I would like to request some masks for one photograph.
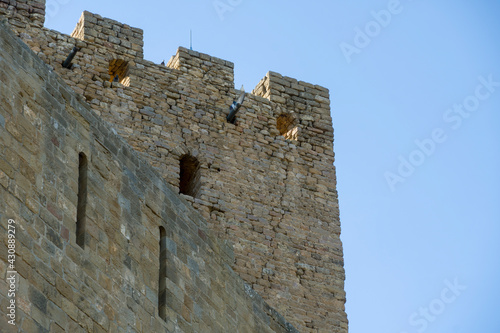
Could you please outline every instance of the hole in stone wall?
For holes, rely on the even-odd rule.
[[[127,61],[120,59],[114,59],[109,61],[109,73],[110,77],[109,81],[112,82],[118,82],[124,85],[125,86],[130,86],[129,67],[129,65]]]
[[[200,187],[200,165],[198,161],[194,156],[186,155],[181,158],[180,163],[180,179],[179,190],[181,194],[185,194],[194,197],[198,194]]]
[[[159,278],[158,301],[158,315],[164,320],[166,320],[166,312],[167,306],[166,302],[167,296],[166,288],[167,270],[167,241],[166,232],[165,228],[160,226],[159,229],[160,234],[159,249]]]
[[[76,242],[80,247],[84,248],[85,242],[85,233],[86,215],[87,193],[87,171],[88,163],[86,155],[82,151],[79,155],[79,165],[78,188],[77,218],[76,225]]]
[[[290,114],[289,114],[284,113],[277,117],[277,128],[282,136],[283,136],[287,139],[292,140],[297,140],[298,134],[298,129],[297,122],[294,116]]]

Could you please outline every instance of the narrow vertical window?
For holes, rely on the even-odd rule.
[[[164,320],[166,320],[166,289],[167,267],[167,241],[165,228],[159,227],[160,234],[159,249],[159,278],[158,301],[158,313],[160,317]]]
[[[87,158],[85,154],[81,152],[79,155],[79,165],[78,188],[77,218],[76,225],[76,242],[80,247],[84,248],[85,242],[85,233],[86,215],[87,193],[87,169],[88,165]]]
[[[180,159],[180,176],[179,193],[187,195],[194,197],[196,197],[200,189],[200,165],[198,161],[194,156],[186,155]]]

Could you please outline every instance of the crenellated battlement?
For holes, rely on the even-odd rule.
[[[166,65],[167,67],[175,69],[199,79],[215,86],[219,86],[225,89],[229,89],[234,87],[234,63],[202,53],[191,50],[181,47],[179,47],[176,54],[170,59]]]
[[[306,140],[313,142],[318,142],[317,137],[324,137],[324,141],[328,141],[333,140],[332,120],[330,114],[330,107],[329,90],[321,86],[312,84],[292,78],[284,76],[274,72],[268,72],[266,76],[259,82],[252,92],[254,94],[268,99],[276,104],[278,108],[283,110],[284,117],[281,121],[280,132],[284,131],[295,123],[299,125],[299,130]]]
[[[143,48],[144,43],[143,38],[143,30],[138,28],[134,28],[130,26],[108,18],[104,18],[99,15],[84,11],[71,36],[97,45],[105,47],[115,53],[141,59],[144,57]]]
[[[89,43],[84,45],[74,40],[73,44],[82,47],[82,53],[91,54],[97,48],[105,48],[97,54],[104,54],[107,62],[111,62],[116,59],[136,62],[140,63],[144,56],[143,48],[144,44],[143,30],[84,10],[70,37]],[[302,110],[309,110],[313,107],[322,107],[329,110],[329,98],[328,89],[281,75],[274,72],[269,72],[254,89],[251,93],[287,107]],[[177,70],[185,75],[189,75],[212,85],[225,88],[227,92],[234,87],[234,63],[199,52],[180,47],[167,63],[165,67]],[[26,1],[0,0],[0,14],[6,16],[12,26],[25,29],[32,25],[38,28],[43,28],[46,0]],[[105,75],[99,76],[105,81],[110,81]],[[117,71],[108,68],[108,75]],[[131,66],[126,71],[135,70]],[[71,44],[71,39],[66,41]]]
[[[343,259],[334,162],[332,122],[329,89],[269,71],[245,99],[233,124],[226,120],[230,106],[240,93],[234,86],[234,66],[232,62],[181,47],[165,66],[143,58],[143,30],[85,11],[70,36],[43,27],[42,13],[45,1],[0,1],[0,15],[6,17],[10,27],[79,97],[98,118],[105,121],[145,160],[152,166],[178,195],[173,200],[189,203],[203,219],[212,234],[233,244],[232,269],[273,307],[302,332],[347,332],[347,320],[344,309],[345,300]],[[97,199],[89,210],[90,222],[86,243],[90,249],[99,249],[103,238],[122,244],[128,244],[129,231],[137,227],[128,219],[134,217],[135,224],[143,217],[133,209],[132,192],[141,191],[137,188],[126,190],[127,199],[113,189],[104,198],[118,196],[119,205],[111,203],[111,218]],[[198,330],[189,318],[204,315],[199,311],[194,315],[191,301],[178,300],[186,278],[181,272],[170,270],[168,283],[160,285],[168,292],[170,302],[164,310],[173,322],[185,323],[186,331]],[[97,146],[109,152],[89,156],[89,160],[107,181],[114,171],[101,163],[102,156],[118,156],[124,151],[116,141],[99,137]],[[160,213],[157,200],[146,200],[148,219],[181,221],[170,208]],[[129,186],[128,175],[135,182],[144,180],[145,175],[128,173],[127,169],[140,170],[126,155],[122,181]],[[101,212],[116,228],[102,230],[97,217]],[[62,67],[63,62],[75,46],[80,49],[69,67]],[[190,271],[197,271],[204,264],[190,260],[188,264]],[[170,240],[176,238],[179,231],[165,230]],[[66,226],[71,239],[75,232],[72,222]],[[53,205],[62,210],[70,204],[57,201]],[[148,246],[142,238],[134,241],[139,248]],[[49,99],[58,100],[62,95],[48,88],[54,94]],[[137,271],[126,276],[140,281]],[[120,264],[130,259],[113,258]],[[205,231],[194,236],[206,239]],[[192,234],[179,222],[184,233]],[[196,296],[187,291],[182,291],[190,298]],[[57,115],[58,123],[66,121]],[[92,190],[99,195],[99,187]],[[246,322],[238,317],[238,323]]]

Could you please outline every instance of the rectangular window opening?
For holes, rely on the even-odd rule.
[[[109,73],[110,77],[109,81],[112,82],[118,82],[122,84],[127,87],[130,86],[129,65],[127,61],[120,59],[114,59],[109,62]]]

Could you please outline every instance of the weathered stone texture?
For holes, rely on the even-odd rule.
[[[12,34],[4,23],[0,23],[0,113],[3,120],[0,129],[1,162],[0,167],[0,218],[4,222],[11,218],[17,221],[17,251],[16,268],[18,272],[17,324],[14,328],[7,324],[5,312],[7,300],[6,265],[7,238],[3,237],[0,243],[0,301],[2,305],[0,324],[2,331],[37,332],[219,332],[231,331],[252,332],[295,332],[294,328],[246,284],[237,275],[229,266],[235,257],[228,243],[214,237],[203,217],[167,183],[95,114],[84,101]],[[75,243],[76,199],[78,188],[78,156],[81,151],[88,156],[88,205],[86,236],[84,250]],[[167,237],[167,315],[165,321],[157,316],[160,225],[165,228]],[[6,236],[6,222],[0,223],[0,232]],[[28,94],[23,87],[27,82],[32,87]]]
[[[101,47],[105,47],[116,53],[133,57],[143,58],[143,30],[131,27],[125,24],[93,14],[87,11],[84,11],[71,36],[92,43]]]
[[[45,20],[45,0],[0,0],[0,15],[6,16],[9,20],[9,22],[14,29],[25,29],[31,26],[39,28],[42,28]]]
[[[178,251],[169,259],[170,275],[169,318],[179,318],[175,323],[185,332],[219,331],[218,324],[226,331],[243,324],[239,301],[227,296],[238,288],[227,285],[228,265],[249,285],[301,332],[347,332],[343,260],[333,153],[333,132],[328,89],[269,72],[246,98],[234,125],[225,121],[229,106],[239,93],[234,87],[233,63],[180,47],[165,67],[143,59],[142,31],[85,11],[71,36],[28,24],[15,32],[80,98],[60,86],[51,74],[43,89],[36,91],[36,78],[26,75],[9,89],[23,92],[22,98],[13,98],[11,92],[2,94],[14,111],[38,110],[27,101],[34,99],[39,108],[54,111],[42,118],[41,111],[25,111],[15,117],[6,114],[1,122],[10,134],[4,147],[19,137],[20,148],[5,148],[5,157],[0,162],[0,182],[7,193],[19,196],[18,209],[31,211],[28,221],[34,221],[26,241],[62,258],[60,263],[43,266],[35,273],[54,282],[55,294],[67,293],[68,303],[84,290],[91,293],[104,312],[103,318],[91,316],[92,301],[84,312],[79,303],[67,306],[51,301],[66,312],[74,311],[73,321],[82,324],[80,311],[103,328],[134,326],[137,331],[147,331],[141,320],[155,313],[157,286],[158,239],[157,226],[167,223],[171,249]],[[85,151],[91,162],[89,191],[87,248],[81,252],[74,239],[78,184],[78,151]],[[147,160],[173,188],[180,188],[180,160],[186,155],[199,161],[196,189],[192,195],[175,195],[142,161]],[[81,48],[69,70],[60,65],[74,46]],[[264,314],[276,311],[263,303],[264,310],[249,311],[248,316],[257,316],[274,327]],[[96,291],[100,287],[107,292],[122,289],[121,300]],[[111,82],[116,68],[125,68],[119,82]],[[234,250],[224,247],[210,235],[230,241]],[[117,133],[141,155],[136,154],[111,132]],[[144,282],[148,287],[124,289],[126,283],[139,286]],[[13,45],[5,44],[3,53],[13,54]],[[21,157],[20,149],[31,157],[32,162]],[[3,82],[15,79],[1,72]],[[114,128],[110,131],[99,119],[107,121]],[[35,131],[38,140],[23,135]],[[68,328],[72,321],[68,319],[59,327]],[[256,325],[244,330],[260,332]],[[30,273],[34,263],[28,262],[26,268]],[[87,279],[79,278],[82,271],[89,275]],[[183,205],[188,202],[198,213]],[[206,301],[200,306],[193,298]],[[60,276],[67,269],[76,271]],[[173,329],[174,320],[166,326]],[[43,158],[35,154],[50,154]]]

